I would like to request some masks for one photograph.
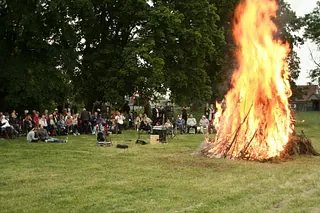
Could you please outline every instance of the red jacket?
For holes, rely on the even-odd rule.
[[[33,119],[33,121],[36,127],[37,126],[39,125],[39,117],[34,116]]]

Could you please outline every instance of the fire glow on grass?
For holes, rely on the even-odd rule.
[[[234,71],[231,82],[233,88],[225,95],[225,109],[221,104],[217,103],[217,111],[215,115],[214,125],[217,130],[216,138],[211,142],[215,144],[209,151],[210,155],[216,157],[239,158],[253,160],[264,160],[279,156],[288,142],[290,136],[293,131],[292,119],[290,111],[288,99],[291,95],[288,66],[285,59],[290,50],[288,45],[274,39],[277,28],[272,20],[276,15],[278,6],[275,0],[244,0],[236,9],[233,32],[235,41],[237,48],[236,54],[238,62],[238,69]]]

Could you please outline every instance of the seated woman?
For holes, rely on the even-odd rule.
[[[190,114],[189,118],[187,120],[187,133],[189,133],[191,128],[192,128],[196,131],[194,132],[197,133],[197,122],[195,118],[194,118],[192,114]]]

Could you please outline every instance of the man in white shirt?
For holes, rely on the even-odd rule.
[[[115,119],[117,123],[119,128],[122,130],[124,126],[124,122],[125,118],[122,112],[121,115],[119,111],[115,117]]]

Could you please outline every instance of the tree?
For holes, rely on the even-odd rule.
[[[87,0],[77,15],[79,22],[75,25],[84,41],[80,46],[80,55],[84,56],[81,61],[80,72],[74,74],[74,81],[83,97],[91,97],[88,103],[98,99],[112,100],[114,103],[122,100],[123,96],[132,94],[137,87],[141,95],[146,98],[151,98],[157,94],[163,94],[170,88],[172,98],[178,103],[186,103],[193,99],[206,99],[210,96],[211,90],[208,86],[209,79],[206,70],[208,60],[216,55],[215,44],[223,41],[223,33],[215,24],[219,17],[215,14],[216,8],[206,0],[196,1],[191,1],[184,3],[177,1],[154,1],[150,4],[143,0],[117,1],[97,1],[93,3]]]
[[[2,107],[7,106],[12,106],[16,107],[23,106],[39,106],[40,104],[49,103],[53,100],[58,100],[66,95],[65,90],[68,86],[68,82],[64,82],[65,76],[63,70],[67,69],[65,65],[72,61],[72,55],[75,51],[74,45],[70,44],[72,41],[73,33],[67,18],[67,9],[62,1],[29,1],[22,3],[16,0],[10,1],[2,1],[0,4],[0,38],[1,51],[0,55],[1,59],[0,66],[1,73],[0,77],[1,85],[0,91],[3,103]]]
[[[307,14],[304,18],[305,24],[306,26],[304,36],[312,41],[317,45],[317,48],[319,51],[320,47],[320,1],[318,1],[316,7],[311,13]],[[310,77],[314,80],[316,80],[320,75],[320,63],[319,59],[315,58],[312,53],[310,50],[310,53],[313,61],[315,65],[315,69],[310,70]]]
[[[217,27],[216,22],[220,19],[216,12],[217,8],[206,0],[194,0],[186,2],[176,1],[158,1],[153,1],[150,19],[147,26],[149,31],[148,36],[154,44],[153,50],[156,57],[160,58],[164,63],[163,74],[164,72],[164,86],[170,89],[173,100],[179,104],[189,104],[196,99],[205,100],[209,99],[211,95],[210,80],[206,70],[210,61],[216,56],[217,52],[216,46],[223,42],[223,31]]]

